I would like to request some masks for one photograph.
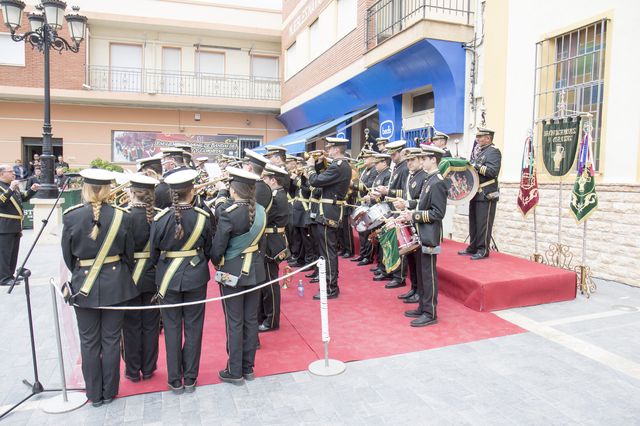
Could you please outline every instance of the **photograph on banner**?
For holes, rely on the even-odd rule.
[[[155,132],[121,131],[112,131],[112,161],[119,163],[132,163],[139,159],[148,157],[159,153],[162,148],[169,147],[179,144],[190,144],[194,156],[206,156],[213,160],[217,159],[222,154],[234,156],[238,156],[239,150],[239,136],[227,135],[192,135]]]

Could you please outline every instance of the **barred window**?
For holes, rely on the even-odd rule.
[[[563,94],[568,115],[583,112],[592,113],[594,165],[597,171],[600,167],[600,158],[602,111],[605,87],[604,76],[607,21],[603,19],[580,28],[541,42],[537,46],[536,89],[537,117],[541,119],[555,116]]]

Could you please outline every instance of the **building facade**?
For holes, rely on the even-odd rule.
[[[280,55],[280,7],[267,4],[257,8],[253,2],[143,0],[134,2],[85,0],[77,3],[89,20],[87,34],[77,54],[67,52],[51,54],[51,87],[54,154],[62,154],[72,167],[86,167],[95,157],[130,167],[138,156],[149,154],[150,140],[172,141],[201,142],[202,154],[207,154],[206,145],[215,142],[233,141],[240,146],[253,146],[287,133],[276,117],[280,107],[281,60]],[[43,54],[21,43],[12,42],[6,32],[0,34],[0,119],[3,131],[0,140],[4,161],[29,160],[42,149]],[[36,2],[28,2],[27,11],[32,10]],[[24,17],[22,31],[29,25]],[[64,28],[60,36],[68,36]]]

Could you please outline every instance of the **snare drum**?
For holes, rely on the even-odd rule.
[[[362,222],[366,225],[366,229],[370,230],[374,229],[383,224],[386,218],[390,216],[391,209],[387,203],[378,203],[370,208],[363,217]]]
[[[356,227],[368,210],[370,206],[362,205],[354,209],[350,216],[350,224],[355,227]]]
[[[420,246],[420,244],[418,236],[413,225],[400,225],[396,227],[396,233],[398,241],[399,251],[400,256],[415,252]]]

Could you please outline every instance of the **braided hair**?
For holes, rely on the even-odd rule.
[[[93,225],[89,237],[95,241],[99,233],[100,223],[100,213],[102,205],[108,200],[111,190],[109,185],[97,185],[84,183],[82,189],[82,198],[86,203],[90,203],[92,208],[92,221]]]
[[[146,219],[149,224],[151,224],[155,215],[154,205],[155,201],[155,195],[154,190],[149,189],[137,188],[132,188],[130,189],[133,200],[130,206],[137,207],[144,207],[146,214]]]
[[[256,209],[255,205],[256,201],[255,190],[255,184],[251,184],[232,180],[230,184],[230,188],[234,190],[237,196],[237,199],[242,199],[248,203],[249,219],[249,224],[253,224]]]
[[[177,240],[184,238],[184,231],[182,223],[182,210],[193,208],[190,203],[193,196],[192,192],[193,190],[193,186],[187,188],[175,189],[170,190],[172,202],[172,209],[174,210],[175,230],[174,238]]]

